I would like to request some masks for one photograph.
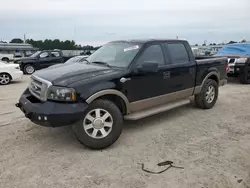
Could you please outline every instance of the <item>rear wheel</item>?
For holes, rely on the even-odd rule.
[[[10,75],[6,73],[2,73],[1,75],[0,73],[0,83],[1,85],[5,85],[9,84],[11,80],[11,76]]]
[[[218,85],[216,81],[211,79],[208,79],[203,86],[201,92],[199,94],[195,95],[195,102],[198,107],[204,109],[208,109],[212,108],[215,104],[217,100],[218,96]]]
[[[25,74],[29,74],[29,75],[34,73],[35,71],[35,70],[34,66],[33,66],[29,64],[27,66],[26,64],[24,68],[24,72]]]
[[[73,125],[73,131],[80,142],[87,147],[93,149],[102,149],[107,147],[113,144],[119,137],[122,131],[123,118],[121,113],[118,107],[112,102],[108,100],[96,100],[90,104],[83,117],[81,121]]]

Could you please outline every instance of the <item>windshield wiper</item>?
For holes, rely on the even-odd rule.
[[[90,63],[105,65],[108,67],[111,67],[108,63],[100,61],[94,61]]]

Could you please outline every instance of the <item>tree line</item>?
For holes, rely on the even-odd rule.
[[[50,40],[52,39],[39,40],[27,39],[25,42],[26,43],[30,44],[34,47],[38,48],[42,50],[56,49],[67,50],[83,50],[85,51],[96,50],[101,47],[99,46],[95,47],[90,45],[82,46],[83,45],[78,45],[72,40],[68,40],[62,41],[58,39]],[[24,41],[22,39],[18,38],[15,38],[11,40],[10,43],[24,43]]]

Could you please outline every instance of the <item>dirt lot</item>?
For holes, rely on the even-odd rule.
[[[221,89],[217,104],[213,109],[204,111],[196,108],[191,104],[159,115],[134,122],[125,122],[124,130],[119,140],[110,148],[100,151],[93,151],[86,148],[77,141],[71,131],[70,127],[52,128],[41,127],[32,123],[14,106],[22,92],[28,84],[29,77],[25,76],[23,81],[0,87],[0,188],[16,187],[20,188],[71,187],[77,188],[90,187],[134,188],[147,187],[182,188],[186,187],[193,188],[212,187],[217,188],[250,187],[250,86],[240,84],[234,80]],[[171,159],[176,165],[185,167],[182,169],[170,169],[162,174],[156,175],[149,174],[141,170],[141,163],[145,163],[145,167],[157,170],[156,163]]]

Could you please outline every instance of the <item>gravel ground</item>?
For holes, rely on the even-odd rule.
[[[28,84],[29,77],[25,76],[21,82],[15,82],[6,86],[0,86],[0,187],[6,188],[15,187],[22,188],[47,187],[62,188],[66,187],[83,188],[87,187],[138,188],[144,187],[185,188],[250,188],[250,101],[250,86],[240,84],[234,80],[230,80],[229,84],[221,88],[219,98],[215,107],[210,110],[197,109],[191,104],[165,113],[134,122],[126,122],[121,137],[112,147],[101,151],[93,151],[86,148],[77,141],[71,131],[70,127],[52,128],[41,127],[32,123],[24,117],[20,110],[14,106],[22,92]],[[184,170],[172,168],[162,174],[154,175],[141,171],[141,163],[145,163],[146,167],[155,170],[161,170],[156,167],[157,162],[170,160],[179,166],[183,166]]]

